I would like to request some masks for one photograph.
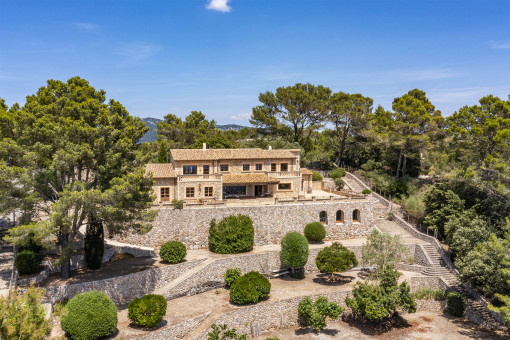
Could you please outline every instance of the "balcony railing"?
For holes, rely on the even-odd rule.
[[[281,171],[279,172],[267,172],[267,175],[271,177],[281,178],[286,177],[300,177],[300,172],[298,171]]]
[[[179,182],[183,182],[206,181],[220,181],[222,175],[220,174],[188,174],[186,175],[178,175],[177,178]]]

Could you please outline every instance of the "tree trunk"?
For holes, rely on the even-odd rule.
[[[62,260],[61,265],[61,277],[64,279],[66,279],[70,277],[70,259],[65,259],[67,260]]]
[[[406,174],[407,166],[407,158],[406,156],[402,157],[404,158],[403,162],[402,171],[402,176],[403,178]]]
[[[401,162],[402,162],[403,148],[401,148],[399,158],[398,164],[395,177],[399,178],[398,177],[400,172]]]

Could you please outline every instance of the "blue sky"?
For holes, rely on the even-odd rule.
[[[326,85],[335,91],[359,93],[373,98],[375,103],[390,109],[392,100],[415,87],[424,90],[435,105],[447,116],[465,104],[474,105],[482,95],[493,94],[505,98],[510,94],[510,1],[471,0],[350,0],[226,0],[52,1],[0,0],[0,95],[10,105],[15,102],[24,103],[26,95],[33,93],[50,78],[64,80],[76,75],[87,79],[96,88],[104,89],[109,97],[120,101],[134,116],[162,118],[168,112],[184,117],[192,110],[198,110],[221,123],[246,124],[252,107],[258,105],[258,93],[301,82]]]

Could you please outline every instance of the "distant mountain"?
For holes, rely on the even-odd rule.
[[[157,140],[156,133],[157,127],[157,123],[162,121],[161,119],[155,118],[142,118],[141,120],[149,127],[149,131],[140,139],[140,143],[147,142],[153,142]],[[242,129],[246,127],[244,126],[243,126],[235,124],[228,124],[224,125],[217,125],[217,128],[223,131],[232,130],[236,131],[240,131]]]

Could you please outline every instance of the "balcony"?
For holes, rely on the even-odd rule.
[[[186,175],[178,175],[177,177],[177,181],[180,182],[188,182],[207,181],[221,181],[222,174],[188,174]]]
[[[296,177],[301,177],[301,176],[299,171],[281,171],[279,172],[267,172],[267,175],[271,177],[281,178]]]

